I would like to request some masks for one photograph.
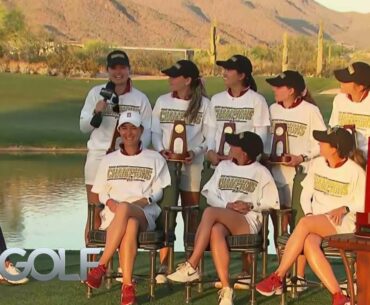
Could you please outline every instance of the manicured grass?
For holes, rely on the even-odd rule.
[[[71,304],[75,305],[79,304],[98,305],[107,304],[118,305],[120,301],[120,284],[114,280],[112,289],[108,290],[103,287],[95,291],[93,296],[89,301],[86,297],[86,289],[84,285],[79,282],[62,282],[58,280],[54,280],[46,282],[38,282],[32,279],[27,285],[17,286],[0,285],[0,304],[14,305],[43,304],[58,305]],[[139,280],[137,288],[138,304],[173,305],[185,304],[184,297],[184,286],[180,284],[173,285],[171,290],[165,285],[159,285],[156,289],[156,300],[151,303],[147,300],[148,292],[148,286],[144,279]],[[290,302],[290,304],[300,305],[323,304],[331,304],[330,295],[325,289],[316,287],[310,289],[304,293],[296,300]],[[217,290],[208,285],[202,294],[197,293],[194,287],[193,292],[193,305],[217,305]],[[76,252],[67,252],[67,263],[66,274],[79,273],[79,254]],[[148,254],[140,252],[138,256],[135,269],[135,272],[139,274],[148,274],[148,266],[149,258]],[[47,273],[51,267],[51,262],[45,257],[41,256],[36,261],[36,269],[42,273]],[[249,304],[250,292],[245,290],[236,291],[236,296],[235,305]],[[257,303],[267,305],[278,305],[281,298],[277,296],[266,298],[257,294]],[[240,270],[240,254],[233,254],[233,258],[231,261],[231,274],[237,274]],[[207,252],[205,268],[208,277],[213,279],[215,274],[213,264],[209,254]],[[339,276],[343,276],[343,266],[337,261],[333,264],[335,270]],[[272,271],[276,266],[276,256],[269,256],[269,270]],[[183,253],[177,253],[175,257],[179,260],[183,260]],[[312,279],[312,273],[308,272],[308,277]]]
[[[86,95],[91,87],[102,82],[98,80],[88,80],[66,79],[55,77],[0,73],[0,90],[1,94],[0,103],[0,128],[1,132],[0,147],[17,146],[56,147],[85,147],[88,136],[81,133],[79,129],[79,115]],[[331,111],[333,96],[319,95],[322,90],[329,89],[337,86],[335,80],[311,78],[308,82],[309,87],[317,101],[324,116],[327,121]],[[136,87],[146,93],[153,105],[158,96],[168,91],[167,80],[138,80],[134,82]],[[206,83],[207,91],[210,96],[225,89],[221,78],[207,78]],[[262,77],[255,77],[260,90],[270,104],[273,100],[272,91]]]

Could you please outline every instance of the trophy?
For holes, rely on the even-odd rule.
[[[187,148],[186,127],[185,121],[179,120],[175,120],[174,123],[171,139],[170,147],[169,160],[174,161],[178,161],[183,162],[189,155]]]
[[[218,154],[222,156],[226,155],[228,153],[225,153],[225,142],[226,134],[231,134],[235,133],[236,127],[234,122],[227,122],[225,123],[224,124],[221,139],[219,147]]]
[[[366,176],[366,184],[365,205],[365,211],[362,213],[357,212],[356,215],[356,230],[355,235],[360,237],[369,238],[370,238],[370,151],[368,151],[367,167]],[[368,147],[370,147],[370,137],[368,140]]]
[[[287,163],[291,161],[291,157],[289,156],[285,156],[288,152],[288,137],[287,124],[285,123],[276,123],[274,126],[273,140],[271,152],[269,161],[272,163]]]

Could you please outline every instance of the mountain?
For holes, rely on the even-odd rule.
[[[9,8],[18,8],[23,12],[30,27],[36,31],[42,28],[56,35],[66,41],[81,43],[89,39],[99,39],[122,46],[175,47],[208,48],[210,27],[212,20],[216,19],[218,32],[221,38],[220,43],[243,44],[250,46],[257,44],[269,44],[282,39],[282,35],[285,31],[293,35],[316,35],[320,19],[324,22],[325,37],[337,42],[361,48],[370,48],[370,39],[368,34],[370,30],[370,14],[350,13],[342,13],[331,10],[311,0],[160,0],[6,0],[2,0],[3,4]]]

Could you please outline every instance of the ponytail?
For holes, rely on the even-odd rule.
[[[200,77],[196,79],[192,79],[191,84],[190,82],[191,95],[191,99],[188,107],[186,111],[184,116],[188,123],[195,123],[198,115],[198,113],[201,107],[202,99],[203,97],[207,97],[207,94],[204,86]]]
[[[314,105],[317,106],[317,104],[308,90],[305,90],[305,94],[302,94],[302,98],[309,103]]]
[[[250,74],[248,77],[247,74],[243,80],[243,85],[244,87],[248,87],[254,91],[257,92],[257,85],[252,75]]]

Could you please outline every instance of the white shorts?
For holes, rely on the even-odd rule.
[[[261,230],[262,224],[262,217],[261,213],[253,212],[255,211],[250,211],[244,216],[249,225],[250,229],[250,234],[256,234]]]
[[[353,217],[347,217],[351,215],[346,215],[343,219],[341,225],[336,225],[329,217],[329,215],[326,215],[325,213],[325,215],[336,230],[337,232],[337,234],[344,234],[351,233],[355,232],[355,223],[353,219],[350,219]]]
[[[160,214],[161,210],[159,206],[155,203],[153,203],[148,205],[143,208],[139,206],[136,206],[139,208],[143,211],[145,216],[148,223],[148,226],[146,231],[154,231],[156,227],[156,220]],[[114,213],[110,210],[108,206],[105,206],[103,210],[100,212],[100,216],[102,220],[101,226],[98,228],[101,230],[106,230],[114,218]]]
[[[84,170],[85,184],[88,185],[93,185],[94,183],[96,174],[100,163],[102,159],[106,154],[106,151],[99,151],[96,150],[92,151],[88,151],[85,165]]]
[[[200,188],[201,176],[203,168],[203,158],[196,158],[193,163],[189,165],[185,164],[182,165],[180,183],[179,188],[181,191],[194,192],[199,192]]]

